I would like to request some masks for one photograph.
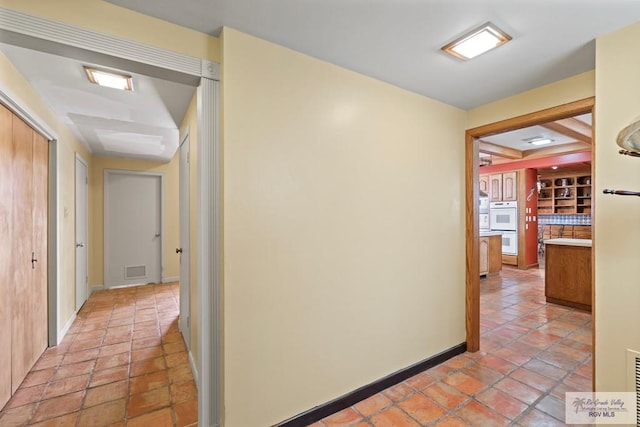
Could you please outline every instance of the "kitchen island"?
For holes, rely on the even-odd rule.
[[[480,276],[486,276],[495,274],[499,274],[502,268],[502,232],[498,231],[481,231],[480,235],[479,262],[480,266]]]
[[[544,240],[545,246],[545,294],[547,302],[559,304],[584,310],[591,311],[592,301],[592,241],[588,239],[557,238],[557,239]]]

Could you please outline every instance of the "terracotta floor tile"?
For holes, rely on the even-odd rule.
[[[129,365],[122,365],[120,366],[94,371],[92,376],[90,380],[89,387],[95,387],[117,381],[129,378]]]
[[[183,342],[181,341],[174,341],[176,342],[167,343],[163,344],[164,351],[167,355],[180,352],[186,352],[186,348]]]
[[[163,335],[161,339],[163,343],[170,343],[182,340],[182,335],[178,332],[174,332]]]
[[[96,363],[95,360],[90,360],[86,361],[73,364],[65,365],[59,367],[56,372],[51,381],[57,381],[69,378],[75,376],[83,375],[88,374],[92,372]]]
[[[196,385],[194,381],[188,381],[180,383],[175,383],[170,385],[170,389],[171,399],[172,403],[177,403],[190,400],[197,400],[197,390]]]
[[[567,375],[567,371],[563,369],[557,367],[546,363],[537,359],[533,359],[522,366],[529,370],[545,376],[554,380],[559,381]]]
[[[74,341],[82,341],[91,339],[104,338],[104,336],[106,332],[105,330],[98,330],[94,331],[81,333],[79,333]]]
[[[455,388],[459,391],[468,395],[472,396],[478,393],[486,387],[486,385],[472,377],[462,372],[458,372],[453,374],[445,379],[444,378],[444,382],[451,386]]]
[[[478,360],[478,364],[489,368],[504,375],[508,374],[517,368],[517,365],[491,354],[490,354],[483,357]]]
[[[150,347],[134,350],[132,352],[132,359],[131,357],[132,362],[138,362],[143,360],[150,359],[158,358],[163,356],[163,351],[162,347],[156,346],[158,347]]]
[[[484,427],[500,427],[509,425],[510,421],[501,415],[483,405],[476,401],[472,401],[456,412],[456,415],[460,417],[475,426]]]
[[[99,357],[111,356],[121,353],[125,353],[130,352],[131,348],[131,342],[123,342],[121,343],[106,345],[101,347]]]
[[[371,418],[372,423],[377,427],[418,427],[421,425],[411,418],[404,412],[396,407],[392,407]]]
[[[421,394],[415,394],[399,403],[398,406],[414,419],[423,424],[427,424],[431,423],[444,415],[445,411],[433,401]]]
[[[327,427],[342,426],[349,425],[357,422],[361,420],[363,417],[351,408],[347,408],[332,415],[322,420],[322,421]]]
[[[84,391],[80,391],[73,393],[64,395],[40,402],[40,403],[32,420],[32,422],[37,422],[52,418],[54,418],[75,412],[79,410],[81,406],[84,393]]]
[[[66,354],[62,362],[62,365],[66,365],[75,364],[84,361],[96,359],[100,350],[97,347],[92,349],[83,350],[75,352],[70,352]]]
[[[96,371],[111,368],[118,366],[124,365],[128,365],[130,361],[130,353],[120,353],[112,356],[99,357],[96,362],[95,369]]]
[[[174,367],[185,364],[189,364],[189,358],[187,352],[179,352],[165,355],[165,359],[166,363],[169,368]]]
[[[31,424],[32,427],[75,427],[78,419],[79,412],[73,412],[75,413],[68,414],[63,416],[50,419],[43,421],[39,423]]]
[[[130,342],[133,335],[133,332],[130,331],[128,332],[113,334],[107,333],[103,341],[103,345],[111,345],[126,342]]]
[[[557,383],[553,380],[536,373],[524,368],[520,368],[512,373],[510,376],[515,379],[521,382],[537,389],[543,392],[547,392],[551,390]]]
[[[133,339],[135,340],[143,338],[154,337],[160,337],[161,335],[160,330],[156,328],[148,328],[146,329],[138,330],[133,332]]]
[[[505,378],[496,384],[494,387],[519,400],[529,405],[535,402],[540,397],[542,393],[537,390],[511,378]]]
[[[128,396],[129,386],[129,382],[127,378],[126,380],[120,380],[122,381],[113,382],[93,388],[87,389],[83,407],[89,407],[124,398]]]
[[[548,395],[544,397],[541,401],[536,404],[535,408],[555,418],[560,421],[564,422],[565,418],[565,403],[564,399],[559,399],[556,397]]]
[[[357,411],[365,417],[368,417],[385,409],[391,406],[393,402],[383,394],[378,393],[358,403],[353,406]]]
[[[479,394],[476,398],[477,400],[496,412],[510,419],[514,419],[523,413],[529,406],[520,401],[495,388],[491,388]]]
[[[19,388],[9,401],[5,406],[7,408],[13,408],[31,403],[36,402],[40,400],[45,390],[46,390],[47,384],[42,384],[37,386],[31,387]]]
[[[85,374],[49,383],[41,399],[44,400],[78,391],[83,390],[87,387],[89,380],[89,374]]]
[[[174,423],[172,411],[168,408],[164,408],[159,410],[142,415],[138,417],[132,418],[127,420],[127,427],[145,427],[149,426],[158,427],[171,427],[178,424]]]
[[[453,410],[469,399],[467,396],[459,392],[454,388],[444,383],[436,383],[423,390],[424,394],[429,397],[448,410]]]
[[[37,403],[31,403],[13,408],[6,408],[0,414],[0,425],[5,426],[21,426],[26,425],[33,415],[35,411]]]
[[[479,381],[487,386],[495,383],[504,377],[502,374],[496,371],[478,364],[474,364],[465,368],[461,372]]]
[[[459,418],[454,416],[450,416],[435,424],[435,427],[467,427],[468,425],[469,424]]]
[[[565,426],[565,424],[546,414],[538,410],[534,409],[517,421],[521,426],[544,427],[558,427]]]
[[[94,348],[99,347],[102,343],[102,337],[97,338],[92,338],[81,340],[76,339],[70,346],[68,352],[72,352]],[[103,331],[98,331],[101,332]],[[88,333],[91,334],[93,333]]]
[[[174,405],[174,410],[176,421],[176,427],[185,427],[192,424],[197,421],[197,414],[198,410],[197,401],[187,401]]]
[[[404,383],[400,383],[387,389],[382,392],[385,396],[394,402],[397,402],[404,399],[414,393],[416,393],[414,389],[408,385]]]
[[[137,394],[142,393],[161,387],[166,386],[169,384],[166,370],[162,370],[140,376],[132,377],[130,381],[130,389],[129,394]]]
[[[417,390],[422,390],[437,381],[435,378],[426,372],[422,372],[422,373],[415,375],[404,382],[408,384],[412,387]]]
[[[129,398],[129,402],[127,412],[127,417],[135,417],[170,405],[170,395],[168,387],[164,386],[147,392],[133,395]]]
[[[36,364],[33,371],[56,367],[62,362],[64,358],[64,354],[55,354],[51,355],[47,354],[42,356]]]
[[[193,379],[193,375],[191,369],[189,365],[180,365],[173,368],[168,369],[167,373],[170,383],[178,383],[191,380]]]
[[[132,347],[133,350],[136,350],[149,347],[161,346],[162,342],[161,338],[159,337],[151,336],[153,337],[148,337],[135,340],[133,340]]]
[[[442,364],[437,366],[436,366],[426,371],[427,373],[437,379],[442,379],[454,372],[454,369],[446,365]]]
[[[147,374],[166,369],[166,364],[163,357],[158,357],[158,358],[142,360],[143,361],[135,362],[131,363],[130,376],[133,377]]]
[[[78,426],[87,427],[100,427],[117,423],[124,420],[125,416],[126,399],[122,399],[83,409],[80,413]]]
[[[55,374],[56,370],[55,368],[49,368],[43,370],[30,372],[20,386],[25,388],[43,384],[47,383]]]

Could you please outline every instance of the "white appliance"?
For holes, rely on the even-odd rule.
[[[517,213],[517,202],[492,202],[490,205],[490,222],[491,230],[498,231],[502,231],[502,253],[508,255],[517,255],[518,250],[517,235],[518,216]]]
[[[490,226],[490,219],[489,215],[490,207],[489,196],[480,190],[479,195],[479,227],[480,231],[489,231],[491,227]]]

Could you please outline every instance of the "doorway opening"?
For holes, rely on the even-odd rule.
[[[564,301],[544,295],[544,269],[545,239],[567,238],[574,240],[590,240],[584,229],[591,224],[591,186],[594,180],[590,168],[592,136],[571,127],[582,119],[584,124],[593,113],[594,97],[467,130],[466,140],[466,300],[467,344],[469,351],[492,350],[493,342],[481,343],[482,332],[495,325],[488,318],[485,322],[481,316],[505,304],[499,301],[495,307],[481,307],[481,300],[490,304],[492,290],[501,293],[502,298],[512,302],[524,294],[538,299],[539,307],[546,307],[563,315],[570,310],[553,304]],[[521,310],[532,309],[528,319],[523,319],[517,311],[501,313],[499,318],[506,323],[514,317],[530,325],[510,325],[497,342],[519,332],[518,327],[537,325],[535,306],[525,307]],[[517,143],[525,144],[526,149],[505,145],[501,140],[524,132],[535,133],[541,127],[552,135],[547,139],[554,140],[554,134],[568,133],[566,142],[544,141],[546,135],[524,135]],[[507,244],[499,243],[500,257],[496,256],[496,249],[491,252],[489,239],[480,236],[481,230],[490,233],[492,229],[499,235],[507,234]],[[593,301],[592,268],[592,252],[590,247],[587,255],[589,275],[587,285],[589,302]],[[482,191],[492,200],[497,211],[490,215],[478,201]],[[533,290],[514,287],[519,281],[538,287],[536,296]],[[479,275],[495,273],[502,269],[500,274],[481,280]],[[556,163],[560,160],[572,165],[563,169]],[[508,216],[506,208],[513,207],[513,216]],[[553,221],[562,221],[568,224],[552,224]],[[593,339],[589,336],[589,345],[593,346]],[[490,263],[493,252],[494,266]],[[588,307],[572,305],[583,309]],[[499,267],[495,267],[496,257]],[[591,321],[591,333],[594,327]]]

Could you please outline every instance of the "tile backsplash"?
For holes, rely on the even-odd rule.
[[[582,214],[578,215],[564,214],[554,214],[552,215],[538,215],[538,221],[539,225],[591,225],[591,215]]]

